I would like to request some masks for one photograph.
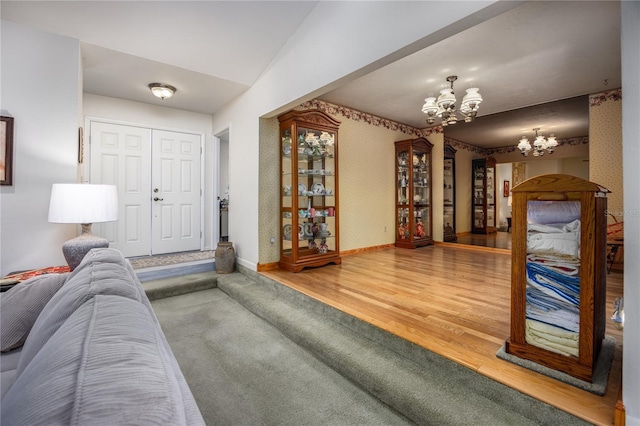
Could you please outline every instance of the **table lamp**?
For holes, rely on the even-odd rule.
[[[118,214],[117,189],[115,185],[80,184],[53,184],[50,201],[48,221],[52,223],[73,223],[82,225],[82,234],[64,243],[62,249],[65,258],[71,270],[75,269],[90,250],[94,248],[105,248],[109,246],[108,240],[91,234],[91,227],[92,223],[116,221]]]

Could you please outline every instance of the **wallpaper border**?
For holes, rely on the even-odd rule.
[[[444,133],[443,126],[436,126],[423,129],[414,128],[405,124],[366,113],[347,107],[341,106],[317,99],[313,99],[300,104],[301,107],[307,109],[316,109],[335,116],[336,115],[358,122],[364,122],[372,126],[381,127],[394,131],[399,131],[406,134],[418,137],[427,137],[435,134]],[[515,141],[513,146],[508,146],[485,149],[457,140],[445,137],[444,143],[453,147],[486,156],[498,154],[506,154],[517,151],[517,146]],[[599,105],[607,100],[617,100],[621,99],[621,90],[617,89],[609,91],[591,95],[589,97],[590,106]],[[574,138],[562,139],[557,140],[559,146],[567,145],[572,146],[584,144],[588,144],[589,140],[588,136]]]

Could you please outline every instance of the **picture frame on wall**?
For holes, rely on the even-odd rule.
[[[79,126],[78,139],[78,162],[79,164],[83,164],[84,160],[84,135],[83,128]]]
[[[0,185],[13,185],[13,140],[14,118],[10,117],[1,116],[0,127]]]
[[[508,180],[504,180],[503,185],[503,197],[509,197],[510,193],[510,183]]]

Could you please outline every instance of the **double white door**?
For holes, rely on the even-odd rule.
[[[118,222],[93,224],[93,233],[108,238],[111,247],[120,250],[125,257],[130,257],[195,250],[200,250],[201,244],[201,135],[190,134],[99,122],[91,122],[90,137],[91,150],[90,181],[97,184],[113,184],[117,186],[119,207]]]

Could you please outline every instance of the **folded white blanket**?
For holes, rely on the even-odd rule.
[[[533,200],[527,202],[527,217],[528,223],[536,223],[541,224],[558,223],[562,222],[567,223],[580,218],[581,210],[580,201],[547,201]]]
[[[527,252],[534,254],[548,254],[566,256],[577,258],[580,256],[580,221],[578,220],[565,224],[544,225],[534,224],[528,224],[527,241]]]
[[[568,356],[579,356],[579,333],[571,332],[537,321],[527,319],[525,327],[525,336],[527,343],[557,353]]]

